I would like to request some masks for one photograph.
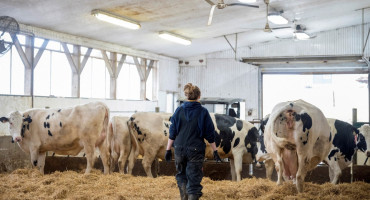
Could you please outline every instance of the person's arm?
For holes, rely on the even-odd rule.
[[[175,141],[169,138],[168,141],[166,150],[169,151],[167,150],[171,150],[171,148],[174,142]]]

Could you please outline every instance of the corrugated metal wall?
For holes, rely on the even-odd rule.
[[[246,103],[246,110],[253,109],[252,116],[246,116],[246,120],[252,120],[253,118],[257,118],[258,98],[257,93],[258,95],[258,68],[255,66],[236,61],[233,59],[223,59],[207,58],[207,65],[183,66],[180,67],[180,88],[179,95],[183,98],[183,92],[181,91],[184,85],[190,82],[200,87],[202,93],[202,97],[227,98],[238,98],[245,99]]]
[[[250,47],[240,48],[238,56],[243,57],[266,57],[297,56],[326,55],[361,55],[363,47],[362,42],[364,42],[362,38],[362,25],[357,26],[353,26],[330,31],[317,33],[317,37],[313,39],[308,40],[296,41],[292,39],[285,40],[280,40],[272,42],[251,45]],[[364,24],[364,41],[370,28],[370,24]],[[370,47],[369,43],[366,47],[365,55],[370,56]]]
[[[158,66],[159,66],[158,73],[158,79],[159,85],[158,90],[160,91],[164,91],[177,92],[178,90],[177,86],[178,86],[179,67],[178,60],[172,59],[174,60],[160,60]]]

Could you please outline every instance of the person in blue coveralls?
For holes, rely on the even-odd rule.
[[[201,94],[200,89],[196,86],[189,83],[184,86],[184,92],[187,99],[182,105],[177,108],[171,119],[170,131],[165,157],[166,161],[170,161],[172,157],[171,147],[174,146],[175,163],[177,172],[176,177],[181,199],[198,200],[202,195],[202,188],[201,181],[203,177],[203,164],[205,156],[205,149],[206,145],[204,139],[206,139],[210,144],[214,152],[213,155],[216,162],[221,161],[215,143],[215,128],[209,113],[207,109],[203,107],[199,101]]]

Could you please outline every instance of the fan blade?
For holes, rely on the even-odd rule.
[[[232,3],[228,4],[225,5],[229,6],[234,6],[235,5],[244,6],[258,8],[260,7],[256,5],[254,5],[242,3]]]
[[[217,4],[214,3],[210,0],[204,0],[212,6]]]
[[[273,30],[284,29],[288,29],[288,28],[292,29],[293,28],[288,26],[286,27],[279,27],[269,28]]]
[[[214,11],[216,7],[216,5],[213,5],[210,11],[210,13],[208,22],[208,26],[211,25]]]

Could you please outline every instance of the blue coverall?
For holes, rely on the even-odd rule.
[[[210,143],[215,142],[215,129],[211,118],[207,109],[201,106],[201,104],[197,101],[187,101],[177,108],[171,119],[170,133],[169,138],[174,140],[175,158],[175,163],[177,172],[176,177],[177,183],[179,187],[184,184],[186,184],[187,193],[197,195],[200,197],[202,194],[201,189],[202,191],[201,181],[203,177],[203,173],[202,169],[205,155],[205,145],[204,138]]]

